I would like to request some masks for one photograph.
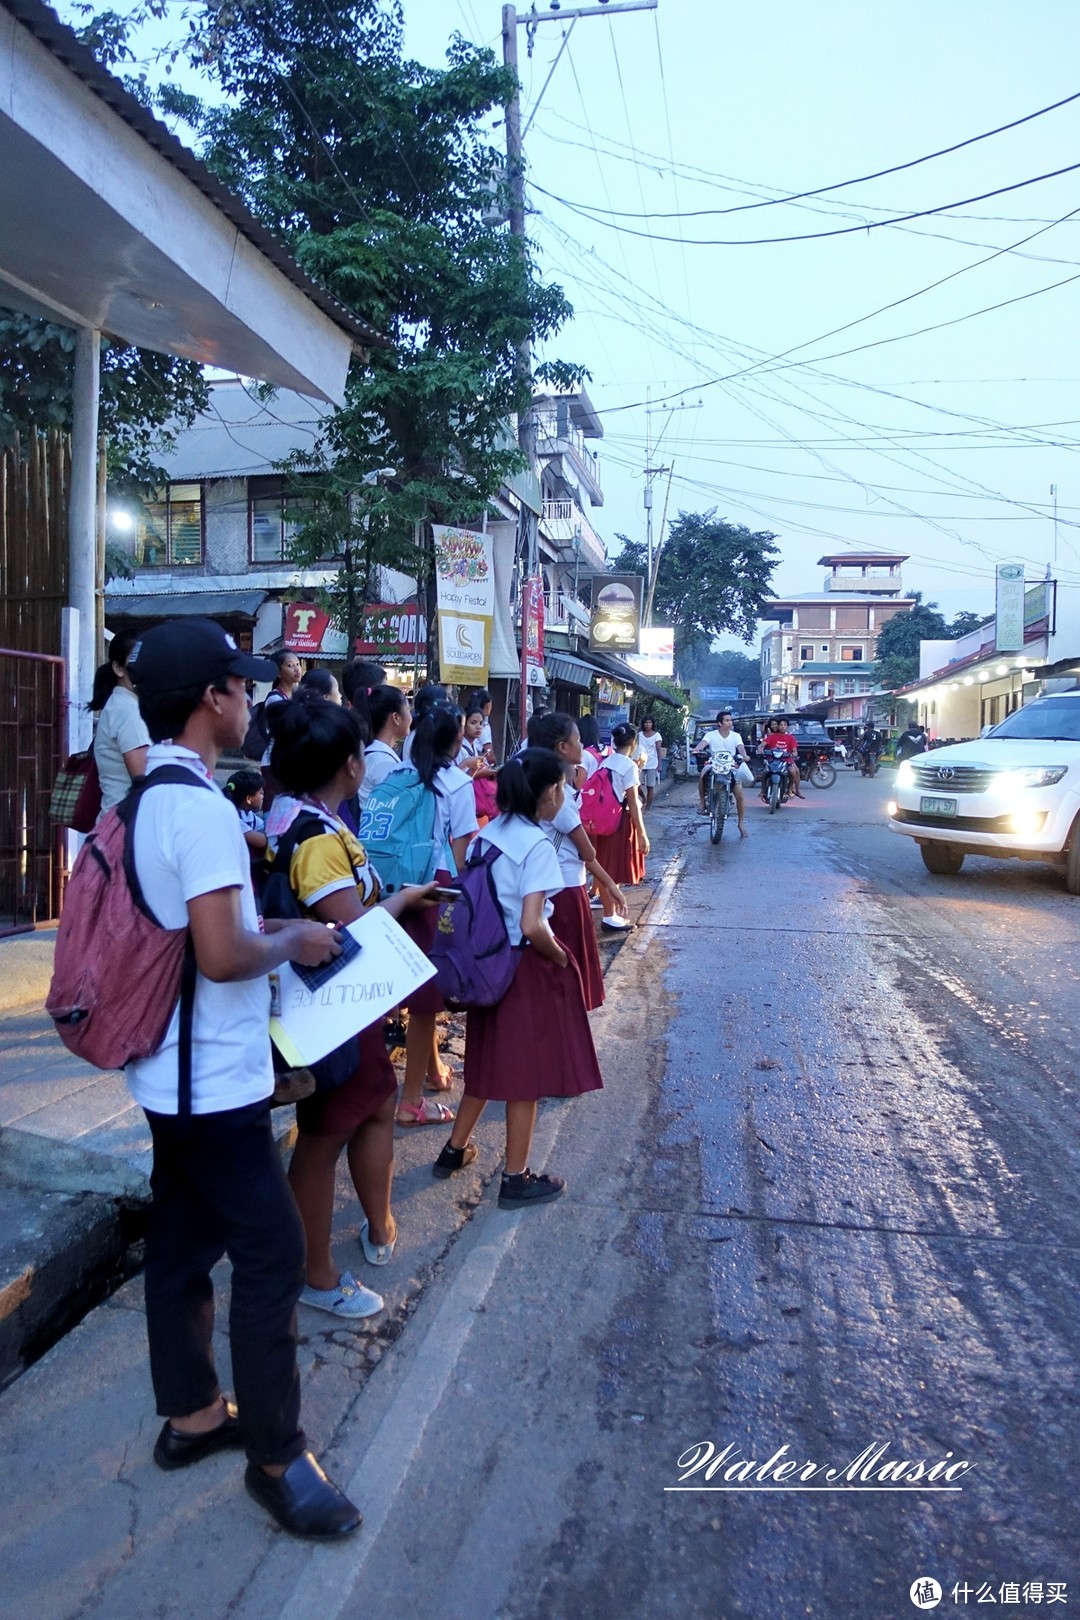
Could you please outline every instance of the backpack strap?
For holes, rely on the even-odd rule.
[[[134,903],[153,923],[161,926],[145,899],[134,861],[134,829],[137,812],[143,796],[150,788],[161,785],[193,786],[210,789],[211,784],[183,766],[163,765],[135,781],[117,809],[125,830],[123,858],[124,872]],[[186,932],[179,1004],[178,1055],[178,1119],[190,1122],[192,1110],[193,1058],[193,1024],[197,966],[192,936],[189,926]]]

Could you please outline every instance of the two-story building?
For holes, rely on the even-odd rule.
[[[914,598],[903,594],[902,565],[908,558],[899,554],[866,551],[824,555],[818,563],[827,569],[822,591],[769,600],[762,616],[776,625],[761,640],[761,687],[763,708],[797,709],[842,698],[860,699],[874,690],[873,668],[879,632],[892,617],[914,606]]]

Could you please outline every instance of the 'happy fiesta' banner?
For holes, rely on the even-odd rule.
[[[443,682],[457,685],[484,686],[487,680],[494,609],[495,577],[491,536],[451,526],[433,525],[437,590],[440,677]]]

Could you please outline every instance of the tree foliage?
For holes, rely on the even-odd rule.
[[[100,431],[107,436],[109,475],[114,484],[154,485],[161,479],[158,458],[178,427],[187,426],[207,404],[208,394],[200,365],[103,338],[101,354]],[[71,430],[76,333],[71,328],[0,309],[0,439],[53,427]]]
[[[916,605],[892,617],[878,633],[874,671],[875,684],[891,691],[917,680],[919,673],[919,643],[924,640],[957,639],[986,623],[985,619],[969,611],[958,614],[951,622],[947,622],[936,603],[922,601],[921,591],[912,592]]]
[[[760,665],[758,659],[734,650],[714,651],[698,645],[681,659],[680,672],[686,680],[698,686],[735,687],[741,692],[757,692],[760,685]]]
[[[397,567],[410,554],[417,522],[474,519],[502,482],[523,465],[510,424],[530,403],[531,387],[518,368],[521,345],[551,339],[571,312],[560,288],[540,280],[526,246],[507,232],[498,205],[502,160],[492,141],[513,90],[513,80],[490,52],[453,39],[445,70],[430,69],[403,58],[401,6],[394,0],[246,0],[242,8],[228,1],[201,5],[191,19],[189,48],[227,95],[224,105],[204,104],[167,86],[158,103],[196,129],[202,157],[315,278],[390,341],[351,367],[345,405],[327,418],[315,448],[286,465],[319,492],[315,516],[296,544],[296,561],[332,555],[347,561],[356,550]],[[557,361],[537,373],[549,382],[572,383],[583,374]],[[331,595],[339,623],[348,615],[344,579]],[[362,480],[380,468],[394,469],[394,479],[375,486]]]
[[[754,532],[716,517],[715,509],[701,514],[681,512],[672,524],[658,562],[652,620],[675,627],[676,667],[682,672],[682,657],[707,648],[714,636],[730,632],[747,641],[752,638],[769,592],[779,550],[772,532]],[[623,549],[612,565],[615,571],[647,573],[646,545],[619,535]]]

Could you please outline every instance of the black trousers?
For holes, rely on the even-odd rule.
[[[152,1203],[148,1225],[145,1284],[151,1371],[159,1416],[180,1418],[211,1404],[220,1393],[213,1357],[214,1296],[210,1270],[225,1254],[232,1263],[230,1334],[235,1393],[249,1460],[262,1464],[287,1464],[306,1448],[299,1422],[300,1393],[296,1354],[296,1304],[304,1281],[305,1245],[303,1229],[271,1130],[269,1101],[238,1109],[194,1116],[189,1120],[146,1111],[153,1139]]]

